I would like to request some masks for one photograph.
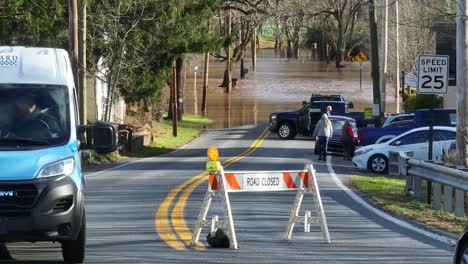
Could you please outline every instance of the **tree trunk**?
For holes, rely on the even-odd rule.
[[[257,56],[257,42],[256,44],[257,36],[256,29],[254,28],[253,30],[251,43],[252,57],[252,71],[255,72],[256,72]]]
[[[275,55],[277,56],[279,52],[278,53],[279,45],[279,40],[280,36],[277,32],[275,39],[275,46],[274,51],[275,49]]]
[[[294,54],[293,52],[294,58],[298,59],[299,57],[299,38],[297,37],[294,42],[294,46],[293,44],[294,50]]]
[[[185,79],[184,77],[185,69],[185,56],[182,56],[176,60],[176,69],[177,73],[176,75],[177,81],[176,79],[177,87],[177,102],[178,108],[177,106],[178,112],[178,121],[182,120],[182,116],[184,112],[184,103],[183,103]]]
[[[287,58],[289,59],[293,57],[293,46],[292,42],[288,37],[287,44]]]
[[[228,83],[227,84],[227,93],[230,93],[232,89],[232,55],[231,44],[230,42],[226,52],[227,56],[226,67]],[[227,37],[230,38],[231,38],[231,29],[232,23],[231,12],[229,9],[227,19],[227,31],[226,29]]]
[[[342,62],[344,61],[345,49],[346,45],[345,40],[343,36],[343,29],[340,25],[338,28],[338,39],[336,45],[336,67],[338,68],[343,67]]]

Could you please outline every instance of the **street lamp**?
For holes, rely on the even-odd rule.
[[[196,115],[198,114],[198,110],[197,105],[198,104],[197,99],[197,76],[198,66],[195,66],[194,69],[194,114]]]

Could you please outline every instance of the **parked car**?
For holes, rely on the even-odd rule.
[[[387,125],[386,127],[389,128],[399,127],[403,127],[411,129],[414,123],[414,121],[412,120],[405,120],[401,121],[393,122]]]
[[[315,128],[316,123],[319,121],[323,113],[326,112],[326,107],[331,104],[333,108],[332,115],[338,115],[346,111],[346,103],[337,101],[319,101],[321,102],[305,103],[302,108],[296,111],[277,112],[270,114],[270,123],[269,128],[271,132],[276,132],[281,139],[292,139],[298,134],[306,136],[311,136]]]
[[[395,122],[403,121],[408,120],[413,120],[414,118],[414,113],[410,113],[412,114],[400,114],[388,116],[385,120],[384,125],[383,123],[382,127],[386,127]]]
[[[315,128],[315,125],[321,117],[326,111],[327,106],[332,106],[331,116],[349,116],[357,122],[364,120],[364,113],[348,113],[349,104],[339,95],[322,96],[316,95],[312,95],[310,103],[303,101],[303,106],[298,110],[287,111],[283,112],[275,112],[270,114],[269,123],[269,127],[270,131],[277,133],[281,139],[292,139],[298,134],[306,136],[310,136]],[[328,99],[332,98],[334,100],[320,101],[315,100]],[[356,119],[352,117],[356,115]]]
[[[453,258],[453,264],[468,264],[468,227],[465,227],[465,229],[459,238],[456,245]]]
[[[353,162],[356,167],[362,169],[368,169],[374,172],[381,173],[387,172],[388,168],[388,157],[390,151],[412,151],[414,159],[424,160],[428,158],[429,127],[423,127],[411,130],[388,141],[383,143],[370,145],[362,147],[355,151]],[[434,131],[433,156],[435,160],[441,160],[443,152],[447,152],[451,145],[456,140],[456,128],[452,127],[435,126]]]
[[[338,94],[339,95],[328,95],[312,94],[310,101],[310,102],[323,101],[331,101],[346,102],[346,100],[342,96]]]
[[[351,118],[342,116],[333,116],[333,115],[329,118],[332,124],[333,130],[333,135],[331,139],[329,140],[328,149],[329,152],[342,154],[343,152],[343,145],[341,141],[341,136],[342,132],[341,129],[345,121],[349,121],[351,126],[352,126],[354,133],[354,137],[357,142],[358,139],[357,128],[355,120]],[[318,155],[318,146],[316,146],[314,150],[314,153]]]
[[[359,130],[359,135],[360,145],[364,146],[376,143],[381,143],[388,140],[409,130],[415,128],[422,127],[430,125],[431,115],[431,110],[417,110],[414,114],[412,125],[408,126],[394,127],[368,128],[364,128]],[[434,109],[434,126],[456,126],[456,113],[455,109]]]

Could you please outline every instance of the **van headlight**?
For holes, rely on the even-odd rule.
[[[69,158],[64,160],[63,160],[49,164],[43,167],[39,173],[37,177],[38,178],[44,178],[58,176],[68,176],[73,173],[74,169],[75,161],[74,163],[74,158]]]
[[[357,156],[362,155],[369,152],[373,150],[372,148],[366,148],[368,149],[359,150],[359,148],[356,152],[355,150],[354,156]]]

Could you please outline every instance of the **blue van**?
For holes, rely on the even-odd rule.
[[[83,150],[92,148],[101,152],[114,151],[117,147],[117,132],[115,126],[104,122],[93,126],[80,126],[77,94],[68,54],[65,50],[58,49],[2,46],[0,52],[0,243],[27,241],[31,242],[42,241],[61,242],[64,261],[71,263],[82,263],[85,255],[85,240],[86,228],[84,198],[85,179],[82,173],[81,156]]]

